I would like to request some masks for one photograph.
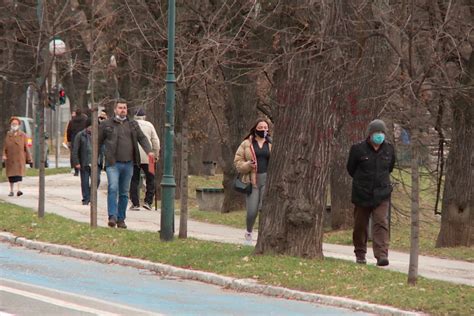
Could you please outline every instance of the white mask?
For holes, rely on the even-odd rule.
[[[11,130],[13,131],[17,131],[19,129],[19,125],[11,125]]]

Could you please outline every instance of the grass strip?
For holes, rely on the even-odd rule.
[[[458,285],[447,282],[426,279],[420,277],[417,287],[407,286],[405,274],[382,269],[372,266],[364,266],[337,259],[314,260],[285,256],[252,256],[253,248],[239,245],[219,243],[190,239],[161,242],[157,233],[103,228],[91,229],[89,225],[77,222],[52,214],[48,214],[40,220],[32,210],[0,201],[0,229],[28,239],[73,246],[78,248],[128,257],[138,258],[185,268],[207,271],[238,278],[251,278],[263,284],[276,285],[298,290],[350,298],[378,304],[390,305],[402,309],[419,311],[436,315],[474,315],[474,288],[464,285]]]

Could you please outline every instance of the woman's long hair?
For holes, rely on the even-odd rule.
[[[252,128],[251,128],[249,132],[244,138],[244,140],[250,137],[250,136],[255,137],[256,128],[259,123],[261,122],[265,122],[269,128],[270,130],[270,124],[268,120],[264,118],[258,118],[255,123]]]

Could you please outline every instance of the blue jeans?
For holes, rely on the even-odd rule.
[[[126,217],[126,210],[128,203],[128,195],[130,187],[130,184],[133,173],[133,162],[117,162],[111,166],[107,166],[106,171],[108,182],[108,188],[107,205],[109,220],[112,216],[119,221],[124,221]]]
[[[86,167],[81,167],[80,172],[81,187],[82,197],[82,202],[90,203],[90,193],[91,173],[91,167],[89,166],[84,166]],[[97,186],[98,187],[100,183],[100,168],[99,170]]]

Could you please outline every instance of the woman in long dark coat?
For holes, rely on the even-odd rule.
[[[6,172],[10,185],[10,191],[9,196],[13,196],[14,183],[17,183],[17,196],[21,196],[23,194],[20,190],[20,183],[25,175],[25,167],[26,163],[31,163],[31,156],[27,146],[27,135],[20,130],[21,121],[16,117],[12,117],[10,120],[10,128],[5,138],[2,158],[5,163]]]

